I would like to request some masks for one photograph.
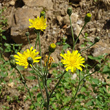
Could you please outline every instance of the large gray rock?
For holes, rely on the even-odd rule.
[[[105,54],[105,53],[110,54],[110,47],[106,44],[108,43],[102,42],[101,40],[98,42],[93,46],[92,47],[93,50],[92,55],[95,57]]]
[[[81,30],[81,27],[79,25],[75,24],[72,25],[73,31],[74,36],[75,35],[74,37],[78,38],[77,37],[79,34]],[[71,26],[67,27],[66,32],[66,34],[71,36],[72,35],[71,31],[71,27],[69,27]],[[80,35],[79,38],[80,39],[82,35]]]
[[[29,24],[29,18],[33,19],[35,15],[36,16],[40,16],[40,11],[32,9],[33,8],[18,8],[15,12],[13,17],[13,21],[11,25],[11,35],[13,40],[17,43],[21,43],[26,44],[27,43],[27,39],[25,35],[26,30],[27,31]],[[34,38],[29,38],[32,39]]]
[[[23,1],[25,4],[26,5],[30,7],[40,7],[41,6],[48,9],[52,9],[53,7],[53,5],[52,0],[23,0]]]
[[[59,15],[58,14],[57,19],[58,23],[61,25],[70,25],[70,20],[68,15],[67,15],[63,17]],[[78,14],[76,13],[72,13],[71,18],[71,20],[72,24],[76,23],[78,19]]]

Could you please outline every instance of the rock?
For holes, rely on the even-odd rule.
[[[77,22],[78,16],[78,14],[76,13],[72,13],[71,18],[71,20],[72,24],[76,22]],[[69,16],[67,14],[63,19],[63,23],[69,25],[70,25],[70,23]]]
[[[105,43],[100,40],[99,42],[98,42],[93,46],[92,47],[93,50],[92,55],[95,57],[102,55],[106,53],[110,54],[110,47],[106,44],[108,43]]]
[[[79,25],[75,24],[72,25],[73,29],[73,34],[77,37],[78,36],[80,31],[81,31],[81,27]],[[71,31],[71,27],[69,26],[66,30],[66,34],[71,36],[72,35]],[[81,36],[80,34],[80,36],[79,39]]]
[[[82,20],[78,20],[77,23],[79,25],[80,25],[84,22]]]
[[[81,30],[81,27],[80,26],[76,24],[74,27],[74,32],[76,36],[78,36]],[[79,40],[81,36],[80,34],[79,38]]]
[[[12,83],[8,83],[8,86],[12,88],[14,87],[14,82],[10,82]]]
[[[72,75],[71,79],[74,80],[77,78],[77,74],[76,73],[72,74]]]
[[[48,9],[52,9],[53,7],[53,5],[52,0],[23,0],[24,4],[30,7],[42,7]]]
[[[69,2],[80,2],[82,0],[69,0]]]
[[[31,18],[31,19],[35,17],[33,16],[40,16],[40,11],[37,11],[31,8],[18,8],[15,12],[14,17],[13,15],[13,20],[11,28],[11,35],[13,40],[17,43],[21,43],[26,44],[27,42],[27,37],[25,35],[26,30],[28,29],[29,23],[29,18]],[[29,38],[32,39],[34,38]]]
[[[58,22],[61,26],[63,22],[63,17],[59,16],[57,16],[57,17]]]
[[[53,14],[56,16],[61,15],[61,10],[53,10]]]
[[[61,11],[61,15],[64,16],[66,15],[66,10],[62,9]]]
[[[51,55],[51,56],[54,60],[54,63],[59,63],[59,58],[58,58],[61,52],[61,49],[60,51],[57,47],[55,50]]]
[[[9,5],[14,6],[15,5],[15,1],[13,0],[11,1],[10,1]]]

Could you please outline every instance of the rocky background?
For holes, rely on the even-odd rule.
[[[94,46],[92,48],[92,56],[96,56],[100,55],[104,53],[110,53],[110,26],[110,0],[97,0],[97,2],[94,2],[94,0],[41,0],[1,0],[1,4],[0,8],[5,7],[7,8],[5,14],[7,15],[5,15],[8,20],[8,31],[7,29],[9,39],[12,39],[15,43],[19,44],[22,43],[23,45],[23,49],[29,48],[28,47],[28,43],[26,35],[25,37],[25,32],[30,32],[30,36],[29,37],[32,44],[33,46],[35,43],[36,36],[32,29],[28,29],[29,23],[29,18],[34,18],[38,16],[40,16],[40,12],[43,10],[46,11],[47,27],[47,29],[42,33],[41,34],[41,41],[43,52],[45,54],[48,49],[48,45],[53,42],[59,42],[64,36],[67,37],[67,41],[71,46],[72,44],[72,39],[70,27],[69,17],[67,14],[67,9],[68,7],[72,7],[73,12],[71,16],[72,20],[72,24],[75,38],[76,38],[84,24],[84,18],[86,14],[86,13],[90,12],[92,15],[92,19],[86,26],[79,38],[79,41],[76,47],[76,49],[81,49],[81,44],[84,43],[84,33],[88,33],[88,38],[89,38],[91,42],[93,42],[95,37],[99,36],[101,40]]]
[[[84,48],[80,45],[83,44],[88,39],[92,42],[94,42],[94,38],[99,37],[100,41],[98,42],[88,50],[81,54],[85,57],[88,55],[98,56],[106,53],[110,54],[110,0],[95,0],[98,1],[92,0],[0,0],[0,7],[1,9],[5,7],[6,7],[6,9],[4,13],[4,15],[8,20],[8,26],[5,34],[6,34],[7,37],[9,42],[12,43],[22,44],[22,50],[29,48],[29,44],[28,43],[26,35],[25,37],[25,32],[30,32],[30,36],[29,36],[31,43],[32,46],[36,45],[35,44],[36,39],[36,35],[33,30],[28,28],[29,24],[29,18],[34,18],[41,15],[40,14],[40,13],[43,9],[46,13],[47,25],[48,25],[45,31],[41,33],[41,45],[43,58],[47,52],[48,54],[48,48],[49,44],[55,42],[53,43],[61,42],[63,37],[67,38],[66,42],[70,45],[72,46],[73,42],[72,41],[71,31],[70,26],[69,17],[67,14],[67,9],[68,7],[72,7],[73,12],[71,16],[73,29],[75,38],[76,39],[80,31],[84,24],[84,18],[85,16],[88,12],[92,14],[92,18],[90,22],[87,24],[79,38],[78,42],[75,48],[79,50],[83,49]],[[62,46],[57,46],[57,47],[55,51],[52,55],[56,63],[60,61],[59,55],[62,49]],[[12,88],[8,91],[12,94],[18,94],[19,95],[18,91],[14,90],[14,93],[11,91],[14,89],[14,85],[9,83],[8,87]],[[19,107],[20,109],[20,104],[15,107],[13,104],[13,110],[18,110]],[[26,108],[30,102],[27,102],[24,106],[23,110],[27,110]],[[83,38],[85,33],[88,33],[87,39]],[[85,45],[89,47],[89,44]],[[2,110],[2,108],[0,108],[0,110]]]

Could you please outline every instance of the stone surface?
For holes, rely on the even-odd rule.
[[[78,36],[80,31],[81,31],[81,27],[79,25],[75,24],[72,25],[73,29],[73,34],[77,37]],[[66,34],[71,36],[72,35],[71,31],[71,27],[69,27],[71,26],[67,27],[66,32]],[[81,36],[81,35],[80,34],[80,36]],[[80,37],[79,36],[79,38],[80,38]]]
[[[100,41],[95,44],[92,48],[93,50],[92,55],[95,57],[102,55],[106,53],[110,54],[110,47],[105,43],[100,40]]]
[[[61,25],[63,24],[63,17],[59,16],[57,16],[58,23]]]
[[[46,8],[47,9],[52,9],[53,7],[53,5],[52,0],[23,0],[23,1],[25,4],[26,5],[30,7],[41,7],[41,6]]]
[[[15,0],[12,0],[12,2],[11,0],[9,4],[12,6],[16,5],[15,4]]]
[[[72,13],[71,18],[71,20],[72,24],[77,22],[78,16],[78,14],[76,13]],[[69,16],[67,14],[63,19],[63,23],[69,25],[70,25],[70,23]]]
[[[29,18],[31,18],[31,19],[35,17],[33,16],[39,16],[40,15],[40,11],[35,10],[31,8],[23,8],[25,9],[21,8],[18,8],[15,12],[13,18],[12,26],[11,27],[11,35],[13,40],[17,43],[21,43],[26,44],[27,40],[27,36],[26,38],[25,33],[27,31],[29,24]],[[31,38],[30,39],[31,41]]]

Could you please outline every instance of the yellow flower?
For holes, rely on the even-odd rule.
[[[21,65],[19,66],[24,66],[24,68],[27,68],[29,65],[28,60],[27,62],[28,58],[30,58],[31,57],[33,61],[33,63],[38,62],[39,62],[39,59],[41,59],[41,56],[37,57],[37,55],[40,53],[35,51],[37,50],[35,48],[34,50],[32,46],[29,50],[28,48],[26,52],[25,50],[22,54],[18,52],[17,51],[17,55],[14,55],[15,61],[16,59],[16,64]]]
[[[47,25],[46,24],[46,20],[42,15],[40,18],[38,17],[33,20],[34,19],[29,19],[30,24],[29,22],[30,25],[29,28],[36,28],[34,29],[39,30],[44,31],[42,30],[46,29]]]
[[[61,59],[61,61],[65,66],[63,67],[66,67],[66,71],[70,70],[72,70],[70,71],[74,73],[76,70],[77,69],[81,70],[82,72],[82,67],[80,66],[86,67],[82,64],[85,62],[84,59],[80,54],[80,52],[79,54],[77,50],[76,50],[71,53],[68,49],[67,53],[63,54],[62,53],[59,55],[65,59]]]

